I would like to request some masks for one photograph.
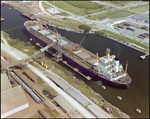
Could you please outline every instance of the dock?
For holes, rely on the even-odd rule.
[[[21,13],[21,15],[31,20],[36,20],[37,18],[32,14],[25,13]]]
[[[1,22],[4,21],[5,21],[5,19],[1,17]]]

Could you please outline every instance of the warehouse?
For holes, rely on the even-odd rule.
[[[29,107],[28,102],[21,86],[20,85],[12,88],[12,87],[9,80],[8,79],[7,75],[6,74],[6,73],[2,74],[1,75],[1,117],[4,118],[20,111]]]
[[[138,20],[142,22],[146,22],[149,23],[149,14],[142,14],[139,13],[135,14],[131,17],[134,19]]]

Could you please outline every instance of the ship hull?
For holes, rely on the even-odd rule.
[[[92,78],[93,80],[98,81],[102,81],[102,83],[108,86],[114,87],[117,88],[128,89],[131,83],[131,82],[124,84],[119,83],[110,81],[111,80],[108,80],[105,78],[101,76],[96,75],[98,74],[92,73],[94,72],[90,69],[87,69],[77,63],[72,59],[68,57],[64,54],[62,54],[62,60],[67,62],[67,65],[68,63],[71,67],[76,68],[78,69],[80,73],[85,74],[83,75],[88,76]],[[28,36],[36,43],[38,43],[43,47],[47,46],[49,44],[47,44],[40,39],[35,36],[29,32],[28,31]],[[52,53],[56,53],[57,51],[57,49],[56,49],[52,47],[47,50],[50,51]]]

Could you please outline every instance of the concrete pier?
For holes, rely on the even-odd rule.
[[[32,14],[25,13],[21,13],[21,15],[31,20],[36,20],[37,18]]]

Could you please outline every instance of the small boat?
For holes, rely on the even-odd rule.
[[[136,112],[141,113],[141,110],[137,108],[136,111]]]
[[[101,87],[104,89],[106,89],[106,87],[104,86]]]
[[[140,55],[140,59],[145,59],[146,57],[142,55],[141,57]]]
[[[122,97],[121,96],[117,96],[117,99],[122,100]]]

